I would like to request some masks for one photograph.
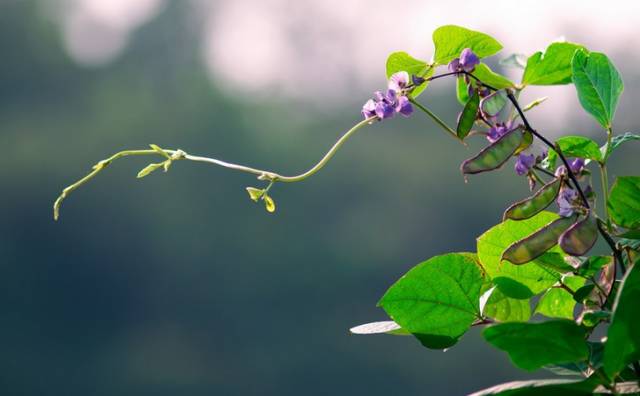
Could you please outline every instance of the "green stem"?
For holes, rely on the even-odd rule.
[[[361,128],[374,122],[376,118],[372,117],[361,121],[355,125],[341,136],[338,140],[329,150],[318,163],[304,173],[292,176],[284,176],[274,172],[250,167],[207,157],[190,155],[180,150],[155,149],[139,150],[125,150],[114,154],[108,158],[99,162],[95,165],[90,173],[64,189],[53,205],[54,216],[54,220],[59,219],[59,209],[64,199],[72,192],[92,179],[115,160],[126,156],[159,155],[169,156],[174,160],[186,160],[211,164],[221,166],[230,169],[252,174],[257,175],[259,180],[267,180],[271,182],[268,188],[276,181],[283,182],[296,182],[301,181],[313,175],[325,166],[343,144]]]
[[[412,98],[410,98],[409,101],[425,113],[437,124],[457,140],[464,144],[464,143],[458,136],[456,132],[434,113],[430,110]]]
[[[609,217],[608,202],[608,194],[609,188],[607,166],[603,163],[599,163],[601,183],[603,196],[603,208],[604,216],[608,231],[611,232],[611,222]]]
[[[609,184],[608,180],[607,163],[608,158],[610,151],[611,144],[612,140],[613,132],[611,126],[607,130],[607,137],[606,150],[604,156],[603,161],[599,163],[601,178],[603,198],[604,214],[605,219],[608,231],[611,232],[612,230],[612,226],[609,214],[608,203]]]

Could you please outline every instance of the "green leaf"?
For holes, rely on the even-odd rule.
[[[502,49],[502,45],[493,38],[486,34],[453,25],[447,25],[438,28],[433,33],[433,40],[435,47],[434,62],[440,65],[445,65],[455,58],[459,57],[462,51],[466,48],[470,48],[478,57],[482,58],[490,56],[496,53]]]
[[[593,53],[587,54],[583,49],[576,52],[572,61],[573,77],[573,81],[576,88],[579,100],[583,108],[594,117],[603,128],[609,129],[613,120],[620,95],[623,90],[623,82],[618,72],[615,67],[605,55],[601,53]]]
[[[392,321],[378,321],[364,324],[351,328],[350,331],[352,334],[363,335],[380,334],[403,335],[411,335],[411,333],[403,329],[396,323]]]
[[[640,316],[640,284],[640,265],[638,261],[632,266],[623,279],[623,283],[615,301],[613,309],[613,316],[609,327],[605,344],[604,359],[604,370],[609,377],[612,378],[634,360],[640,359],[640,322],[638,319]]]
[[[472,128],[476,119],[478,112],[480,100],[478,92],[474,91],[473,95],[465,105],[461,114],[458,121],[457,126],[456,132],[458,137],[462,140],[468,135]]]
[[[499,74],[494,72],[484,63],[480,63],[480,64],[476,66],[472,74],[483,82],[497,89],[514,88],[515,84],[507,78]]]
[[[153,163],[148,165],[137,173],[137,178],[142,178],[148,175],[158,169],[163,167],[164,166],[164,162],[160,163]]]
[[[597,143],[591,139],[581,136],[563,136],[556,141],[563,154],[567,157],[578,157],[592,160],[598,162],[602,161],[602,155],[599,147]]]
[[[537,258],[536,260],[541,267],[547,268],[555,272],[562,274],[574,272],[575,268],[566,262],[564,256],[559,253],[551,252],[553,253],[546,253]]]
[[[159,154],[170,160],[171,158],[171,157],[168,153],[158,146],[154,144],[150,144],[149,146],[155,151]]]
[[[585,338],[585,330],[572,321],[560,319],[537,323],[507,323],[490,326],[483,331],[484,338],[494,346],[508,353],[513,363],[520,368],[531,371],[550,364],[575,362],[587,359],[589,355],[589,350]]]
[[[528,299],[534,296],[534,293],[526,286],[519,282],[508,277],[499,277],[494,277],[493,282],[502,293],[508,297],[515,299]]]
[[[405,52],[394,52],[388,56],[386,64],[386,76],[388,78],[396,72],[405,71],[410,75],[415,75],[423,78],[427,78],[433,75],[435,68],[425,62],[412,57]],[[413,90],[410,95],[413,98],[418,97],[430,82],[426,80],[423,84]]]
[[[537,52],[528,58],[524,74],[523,73],[522,84],[527,85],[558,85],[571,83],[572,69],[571,64],[575,51],[584,48],[578,44],[563,42],[557,42],[548,46],[544,53]]]
[[[531,309],[529,300],[517,299],[509,298],[498,289],[494,288],[483,310],[483,315],[501,322],[524,322],[528,321],[531,315]]]
[[[551,318],[559,318],[574,319],[574,309],[576,302],[571,294],[563,288],[551,288],[540,299],[536,308],[535,312]],[[571,277],[565,277],[562,282],[570,289],[574,291],[583,286],[586,280],[583,278],[575,276]]]
[[[613,262],[613,256],[592,256],[581,264],[578,270],[578,274],[585,277],[589,277],[594,275],[600,270]]]
[[[479,304],[480,290],[483,280],[481,270],[471,254],[452,253],[434,257],[414,267],[395,283],[380,300],[379,304],[396,323],[413,334],[428,348],[440,349],[452,346],[469,328],[474,321],[480,317]]]
[[[246,187],[246,191],[248,192],[250,199],[256,202],[262,197],[265,191],[262,189],[260,189],[252,187]]]
[[[502,384],[468,395],[471,396],[486,396],[490,395],[513,396],[584,396],[591,395],[593,390],[598,386],[596,380],[591,379],[549,379],[537,380],[515,381]]]
[[[533,294],[538,294],[552,286],[561,277],[558,273],[542,266],[541,257],[529,263],[520,265],[514,265],[506,261],[500,263],[500,258],[504,250],[513,243],[529,235],[560,216],[553,213],[544,211],[528,219],[517,221],[507,220],[493,227],[480,236],[477,241],[478,257],[484,269],[491,278],[502,277],[508,277],[529,288]],[[556,247],[550,252],[559,252]]]
[[[603,145],[601,148],[602,155],[606,158],[616,149],[621,145],[627,142],[635,140],[640,140],[640,135],[628,132],[621,135],[617,135],[613,137],[611,142],[611,146],[609,150],[607,150],[607,144]]]
[[[623,227],[631,229],[640,229],[640,177],[634,176],[622,176],[617,178],[611,190],[608,203],[609,214],[615,223]]]

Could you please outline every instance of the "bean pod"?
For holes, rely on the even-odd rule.
[[[546,208],[555,200],[559,192],[562,180],[560,178],[556,178],[539,189],[533,196],[513,204],[504,212],[503,221],[507,219],[518,220],[528,219]]]
[[[479,107],[480,100],[478,92],[475,90],[473,94],[470,98],[465,105],[462,112],[459,117],[456,131],[457,135],[460,139],[464,139],[468,135],[471,130],[476,119]]]
[[[516,128],[501,137],[493,143],[482,150],[475,157],[465,160],[460,167],[463,174],[475,174],[496,169],[503,165],[515,152],[519,148],[523,141],[523,134],[521,128]]]
[[[598,232],[597,219],[590,213],[585,218],[575,223],[562,234],[559,239],[559,244],[562,250],[566,253],[573,256],[581,256],[587,253],[594,245],[598,237]]]
[[[559,236],[569,228],[576,221],[576,215],[569,217],[560,217],[527,237],[520,240],[512,244],[503,252],[501,260],[506,260],[516,265],[525,264],[535,259],[543,254],[557,244]]]

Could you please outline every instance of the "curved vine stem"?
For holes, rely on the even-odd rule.
[[[104,169],[117,159],[128,156],[160,155],[165,157],[165,172],[172,161],[185,160],[210,164],[255,175],[261,180],[265,180],[271,182],[282,182],[289,183],[302,181],[311,176],[323,168],[336,153],[343,144],[359,130],[365,126],[372,123],[376,120],[375,116],[361,121],[355,125],[341,136],[321,159],[321,160],[308,170],[300,174],[291,176],[286,176],[272,171],[259,169],[239,164],[232,163],[209,157],[191,155],[181,150],[175,150],[161,149],[156,146],[152,149],[134,150],[125,150],[114,154],[108,158],[100,161],[92,167],[92,171],[82,178],[65,188],[53,204],[53,214],[54,220],[58,220],[60,207],[64,199],[72,192],[95,177]],[[154,164],[160,168],[162,164]],[[142,177],[139,173],[138,177]]]

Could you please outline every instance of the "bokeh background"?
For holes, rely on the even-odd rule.
[[[54,224],[50,206],[61,189],[86,173],[94,162],[124,148],[141,148],[151,143],[294,174],[312,165],[343,131],[359,119],[359,108],[375,89],[383,87],[386,54],[400,49],[427,60],[432,54],[431,31],[440,25],[454,23],[491,33],[506,45],[491,64],[513,52],[532,53],[561,36],[609,54],[622,73],[626,86],[614,128],[619,132],[640,130],[636,103],[640,98],[639,1],[512,2],[508,1],[471,2],[331,0],[316,1],[0,0],[0,392],[5,395],[189,395],[464,394],[501,381],[547,376],[544,372],[524,373],[510,367],[507,356],[486,346],[475,328],[447,352],[426,350],[410,337],[349,336],[350,326],[386,318],[375,302],[394,281],[412,266],[441,252],[474,250],[476,237],[498,221],[506,204],[527,194],[527,187],[507,165],[503,171],[462,180],[457,165],[485,143],[478,139],[465,149],[420,115],[373,126],[356,135],[324,170],[302,184],[276,185],[272,192],[279,209],[273,216],[247,198],[244,187],[261,185],[252,177],[201,164],[178,162],[169,170],[137,181],[134,174],[149,162],[144,158],[123,159],[65,200],[60,221]],[[533,89],[524,98],[551,97],[530,115],[535,127],[552,137],[580,132],[604,141],[594,121],[582,114],[572,86]],[[437,81],[421,99],[452,124],[458,109],[451,81]],[[629,144],[612,163],[612,175],[638,173],[638,145]]]

